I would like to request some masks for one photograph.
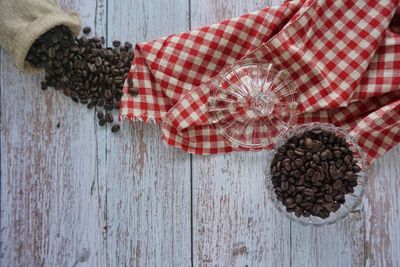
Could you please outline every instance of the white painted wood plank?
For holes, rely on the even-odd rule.
[[[265,184],[266,173],[271,160],[271,155],[267,152],[248,152],[214,156],[193,156],[193,258],[194,266],[290,266],[290,222],[278,213],[268,199]],[[224,19],[237,16],[243,13],[254,11],[270,3],[267,1],[238,1],[233,0],[217,1],[210,0],[206,1],[192,1],[192,24],[193,28],[217,22]]]
[[[292,262],[291,266],[299,266],[317,267],[322,266],[326,267],[349,266],[364,266],[364,218],[362,210],[358,209],[337,224],[325,226],[318,228],[307,226],[303,226],[293,222],[291,224],[291,246]]]
[[[106,135],[106,143],[102,144],[102,149],[107,150],[105,167],[102,171],[107,181],[107,214],[108,220],[107,243],[107,266],[190,266],[191,261],[190,192],[190,156],[184,152],[165,146],[161,140],[161,131],[159,125],[145,125],[141,123],[130,123],[125,120],[120,131],[117,135],[110,133],[109,128]],[[172,1],[156,0],[118,1],[108,0],[108,45],[115,39],[123,41],[128,40],[133,43],[160,37],[171,33],[184,31],[188,29],[188,0],[176,0]]]
[[[41,92],[39,84],[41,79],[39,75],[30,76],[21,74],[13,67],[9,58],[2,52],[3,57],[1,75],[1,179],[1,266],[72,266],[76,264],[91,266],[104,266],[105,258],[105,243],[102,237],[102,208],[104,204],[98,189],[101,185],[97,181],[97,160],[95,124],[94,112],[87,110],[67,99],[61,93],[53,91]],[[96,1],[72,0],[74,1],[62,1],[62,7],[77,10],[83,14],[83,21],[90,25],[95,25]],[[98,19],[102,8],[100,0],[97,4]]]
[[[364,202],[364,208],[366,216],[366,238],[365,242],[366,256],[366,266],[400,266],[400,202],[399,198],[400,178],[400,144],[395,148],[384,155],[377,161],[375,170],[376,174],[375,178],[370,180],[368,185],[367,196]]]
[[[193,258],[194,266],[290,266],[290,223],[286,218],[279,214],[267,197],[265,185],[266,172],[272,157],[266,152],[256,153],[250,152],[208,157],[195,156],[193,160],[193,241],[194,253]]]

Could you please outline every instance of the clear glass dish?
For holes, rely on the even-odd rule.
[[[249,148],[262,148],[273,144],[283,136],[292,125],[295,119],[297,104],[295,95],[296,91],[293,81],[289,79],[285,71],[276,69],[273,65],[266,62],[248,60],[235,65],[222,72],[214,81],[212,85],[211,95],[208,101],[208,107],[215,127],[219,136],[231,142],[233,146],[239,146]]]
[[[310,130],[319,129],[328,131],[334,133],[340,137],[344,138],[349,145],[349,150],[353,151],[353,159],[358,161],[357,165],[362,170],[357,175],[357,186],[354,187],[354,192],[345,195],[345,201],[335,213],[331,212],[329,217],[324,219],[317,216],[303,217],[304,216],[296,217],[294,212],[287,212],[285,207],[281,201],[277,198],[271,178],[272,178],[269,167],[266,182],[269,197],[272,201],[277,209],[293,221],[305,225],[321,226],[335,223],[345,217],[361,203],[368,177],[369,174],[364,152],[361,149],[353,137],[343,130],[330,124],[322,123],[312,123],[310,124],[306,124],[293,127],[293,129],[289,130],[286,136],[277,142],[275,148],[275,153],[277,153],[279,148],[289,140],[292,137],[303,133]]]

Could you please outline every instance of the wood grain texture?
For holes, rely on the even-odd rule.
[[[299,225],[295,223],[291,223],[291,266],[317,266],[330,266],[334,267],[339,266],[364,266],[364,217],[362,211],[358,209],[350,214],[349,216],[335,224],[316,228]]]
[[[104,260],[105,245],[100,233],[102,228],[100,214],[103,204],[97,194],[91,194],[91,188],[96,178],[95,122],[93,113],[79,107],[71,101],[65,101],[62,95],[53,91],[41,92],[39,84],[41,77],[37,75],[31,76],[21,74],[13,67],[7,55],[3,52],[1,80],[1,171],[1,266],[71,266],[78,262],[85,262],[90,266],[100,265]],[[84,13],[92,10],[84,20],[94,25],[95,13],[95,2],[77,1],[63,2],[64,6]]]
[[[103,174],[107,182],[107,214],[108,220],[107,243],[107,266],[189,266],[191,261],[190,194],[190,156],[178,150],[169,148],[162,143],[160,126],[125,122],[121,131],[117,136],[106,130],[106,141],[100,145],[106,152],[105,167]],[[110,46],[113,39],[128,40],[134,43],[177,32],[188,30],[188,0],[167,1],[159,0],[116,1],[108,0],[107,42]]]
[[[384,155],[377,161],[375,170],[376,176],[370,180],[364,203],[366,235],[365,236],[365,251],[366,257],[365,262],[366,266],[400,266],[400,205],[399,201],[400,175],[400,144],[395,148]]]
[[[290,266],[290,222],[276,211],[272,204],[267,198],[265,184],[266,172],[271,159],[269,152],[253,153],[249,152],[215,156],[193,156],[193,260],[194,266]],[[246,12],[250,12],[269,4],[269,1],[248,1],[232,0],[218,1],[209,0],[205,1],[192,1],[191,11],[193,28],[217,22]]]
[[[84,109],[53,90],[42,92],[39,85],[42,76],[21,74],[13,66],[7,55],[1,50],[0,59],[1,132],[0,231],[0,266],[242,266],[400,266],[400,208],[399,204],[400,168],[400,145],[377,161],[362,206],[338,224],[319,228],[306,227],[292,223],[276,210],[267,198],[265,179],[271,156],[269,152],[238,153],[214,156],[190,156],[178,150],[165,146],[160,139],[160,126],[124,122],[118,135],[111,134],[109,128],[98,128],[95,112]],[[109,45],[113,39],[128,40],[134,43],[206,25],[269,5],[279,4],[281,0],[204,0],[200,1],[186,0],[61,0],[61,7],[78,11],[85,25],[95,26],[96,35],[104,35]]]

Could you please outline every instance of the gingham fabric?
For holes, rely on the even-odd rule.
[[[248,149],[243,147],[235,147],[228,141],[218,136],[210,115],[207,103],[214,86],[213,82],[223,70],[244,60],[262,60],[270,62],[277,68],[286,70],[296,85],[299,103],[297,124],[312,122],[327,122],[348,130],[358,141],[370,163],[400,141],[400,45],[399,22],[400,0],[384,0],[376,1],[354,0],[345,1],[310,0],[287,2],[277,7],[270,7],[210,26],[136,45],[135,58],[128,76],[140,93],[135,97],[128,94],[128,82],[124,87],[124,95],[121,100],[120,118],[135,120],[162,122],[163,140],[168,144],[196,154],[215,154]]]

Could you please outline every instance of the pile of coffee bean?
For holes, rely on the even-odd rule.
[[[76,102],[86,105],[89,110],[95,107],[106,111],[98,111],[99,126],[103,126],[107,123],[113,123],[114,119],[111,113],[113,109],[119,109],[119,102],[123,94],[122,91],[123,84],[129,70],[131,62],[134,56],[131,43],[125,42],[122,47],[120,41],[116,40],[113,43],[114,48],[104,47],[105,39],[97,37],[88,38],[87,35],[91,32],[91,28],[86,26],[82,30],[83,36],[79,38],[74,38],[68,28],[64,26],[58,26],[43,34],[40,38],[34,42],[27,55],[26,60],[36,67],[45,69],[45,74],[44,81],[41,82],[41,88],[45,91],[48,87],[52,87],[58,91],[62,91],[64,95]],[[114,124],[111,129],[112,132],[117,132],[121,126]],[[133,95],[138,95],[137,90],[131,88],[129,93]]]
[[[345,201],[345,195],[354,192],[354,188],[357,184],[358,174],[361,170],[354,158],[354,155],[347,142],[344,138],[332,132],[316,128],[290,138],[279,148],[273,159],[270,170],[271,171],[273,188],[277,198],[286,208],[286,212],[294,212],[296,217],[305,216],[303,217],[316,216],[321,218],[325,218],[329,217],[331,212],[336,212]]]

